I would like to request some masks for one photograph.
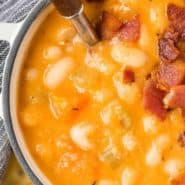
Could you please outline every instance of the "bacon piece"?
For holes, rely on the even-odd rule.
[[[155,82],[158,89],[159,88],[162,90],[169,90],[171,87],[179,85],[184,81],[185,77],[185,62],[181,61],[177,61],[173,63],[163,63],[158,66],[152,73],[152,78]]]
[[[181,147],[185,147],[185,131],[179,135],[178,139],[178,143],[179,143]]]
[[[166,115],[166,110],[163,103],[163,99],[165,95],[165,92],[161,90],[156,88],[155,83],[150,79],[146,81],[143,92],[143,100],[144,108],[148,111],[155,115],[155,116],[161,120],[164,120]]]
[[[179,33],[174,31],[174,29],[170,28],[168,28],[164,33],[163,38],[172,40],[174,43],[177,43],[179,38]]]
[[[183,108],[181,109],[185,110],[185,85],[180,85],[178,86],[172,87],[169,93],[165,96],[164,101],[165,106],[168,108]]]
[[[174,29],[174,30],[180,34],[181,38],[183,38],[185,34],[185,8],[177,6],[178,5],[173,4],[169,4],[167,10],[168,19],[169,19],[171,25]]]
[[[185,174],[183,174],[181,175],[175,179],[173,181],[172,179],[171,185],[185,185]]]
[[[175,42],[170,39],[162,38],[159,41],[159,55],[161,60],[167,62],[171,62],[175,60],[179,57],[180,53],[178,49],[176,47],[174,43]]]
[[[105,11],[102,14],[102,19],[100,25],[100,35],[102,39],[109,40],[113,38],[118,32],[122,25],[122,22],[114,16],[111,14]]]
[[[162,61],[166,61],[170,62],[175,60],[179,57],[180,53],[179,49],[176,46],[179,40],[179,33],[173,30],[175,29],[172,28],[168,28],[164,33],[163,37],[159,40],[159,54],[160,58]]]
[[[138,40],[140,35],[140,25],[139,16],[135,16],[133,19],[128,21],[124,23],[123,24],[120,29],[119,34],[119,36],[120,40],[125,41],[133,41],[133,42]]]
[[[127,68],[123,71],[123,82],[126,83],[131,83],[135,81],[135,74],[131,69]]]

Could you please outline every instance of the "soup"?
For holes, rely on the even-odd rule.
[[[83,42],[74,29],[70,22],[61,17],[55,10],[49,15],[40,27],[32,42],[23,65],[19,84],[18,113],[19,120],[23,135],[30,153],[37,165],[53,185],[162,185],[185,185],[185,129],[184,116],[185,104],[184,95],[185,91],[184,81],[185,77],[184,52],[185,8],[185,4],[183,0],[124,0],[107,0],[101,1],[89,0],[85,5],[86,14],[96,27],[101,39],[97,44],[90,48]]]

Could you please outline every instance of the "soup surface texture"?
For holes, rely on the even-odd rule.
[[[185,74],[184,52],[185,24],[185,0],[90,0],[85,3],[85,11],[90,20],[96,25],[101,41],[90,48],[82,41],[70,23],[59,15],[55,10],[51,12],[40,27],[31,44],[23,65],[19,84],[18,101],[18,116],[23,135],[30,153],[37,165],[53,185],[185,185],[185,124],[184,120],[185,100],[185,88],[184,84]]]

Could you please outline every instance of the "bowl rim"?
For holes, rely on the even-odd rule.
[[[14,132],[10,109],[10,88],[11,78],[15,60],[19,49],[24,38],[27,32],[32,24],[37,18],[41,12],[43,10],[49,6],[50,2],[49,0],[40,0],[30,12],[26,18],[25,19],[22,26],[10,48],[10,50],[7,59],[6,59],[3,73],[2,86],[2,103],[3,119],[5,128],[12,148],[19,162],[23,169],[27,174],[35,185],[44,185],[41,181],[34,172],[33,172],[25,158],[19,146],[17,138]]]

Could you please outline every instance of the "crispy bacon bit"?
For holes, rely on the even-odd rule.
[[[140,33],[140,25],[139,16],[135,16],[133,19],[124,23],[123,24],[120,29],[119,34],[119,38],[123,41],[137,41],[139,39]]]
[[[172,87],[169,93],[165,96],[164,101],[165,106],[168,108],[182,108],[184,111],[185,107],[185,85],[180,85],[178,86]]]
[[[171,25],[174,29],[174,30],[180,34],[181,38],[184,37],[185,31],[185,8],[177,6],[173,4],[169,4],[167,10],[168,19],[169,19]]]
[[[171,185],[185,185],[185,174],[180,175],[178,178],[177,178],[173,180],[172,179]]]
[[[165,62],[171,62],[177,59],[180,54],[179,50],[176,47],[174,43],[175,42],[170,39],[162,38],[159,41],[159,51],[160,59]]]
[[[123,71],[123,82],[126,83],[131,83],[135,81],[135,74],[131,69],[127,68]]]
[[[170,28],[168,28],[165,32],[163,36],[163,38],[172,40],[174,43],[177,43],[179,38],[179,36],[178,32],[175,32],[174,29]]]
[[[100,25],[100,35],[102,39],[109,40],[113,38],[118,32],[122,25],[122,22],[114,16],[111,14],[105,11],[102,14],[102,19]]]
[[[173,4],[169,4],[167,9],[167,13],[170,24],[169,28],[165,31],[163,35],[159,40],[158,44],[159,48],[159,55],[162,62],[161,64],[157,66],[151,74],[151,78],[153,82],[153,86],[150,81],[149,85],[145,85],[144,92],[144,98],[145,108],[151,112],[155,113],[160,118],[162,112],[165,118],[165,111],[169,108],[180,108],[185,118],[185,61],[181,60],[176,60],[185,58],[184,52],[185,50],[185,8],[177,6]],[[165,90],[168,94],[164,98]],[[185,132],[184,134],[184,142],[185,140]],[[158,112],[156,111],[157,109],[158,106]]]
[[[152,78],[155,82],[158,89],[159,87],[161,90],[165,90],[165,91],[170,89],[171,87],[179,85],[184,81],[185,75],[185,62],[181,61],[176,61],[178,62],[170,63],[163,63],[158,66],[152,73]]]
[[[102,14],[102,19],[100,25],[98,25],[101,38],[105,40],[109,40],[113,38],[114,36],[118,36],[122,41],[136,41],[139,39],[140,33],[140,25],[139,16],[136,16],[132,19],[124,23],[123,23],[117,18],[110,13],[105,11]]]
[[[81,110],[77,107],[75,107],[71,109],[73,110],[71,111],[77,111]]]
[[[179,135],[178,139],[178,143],[179,143],[181,147],[185,147],[185,131]]]
[[[161,90],[156,88],[155,83],[150,79],[146,81],[143,92],[143,100],[144,108],[148,111],[155,115],[155,116],[161,120],[164,120],[166,115],[166,110],[163,103],[163,99],[165,95],[165,92]]]

